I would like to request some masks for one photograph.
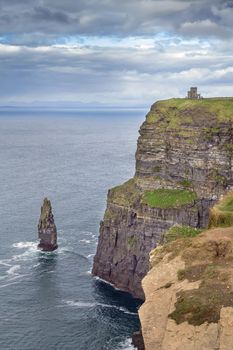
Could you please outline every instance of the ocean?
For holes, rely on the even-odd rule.
[[[145,110],[111,110],[107,111],[55,110],[6,110],[0,111],[0,301],[0,350],[124,350],[131,349],[131,334],[139,328],[137,312],[140,303],[129,295],[118,290],[91,275],[92,262],[97,246],[99,223],[103,216],[106,204],[107,190],[125,181],[134,175],[136,143],[140,125],[144,119]],[[51,201],[58,233],[58,250],[50,253],[43,253],[37,250],[37,225],[40,214],[40,209],[44,197],[48,197]]]

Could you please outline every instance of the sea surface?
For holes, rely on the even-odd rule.
[[[0,110],[0,350],[109,350],[132,349],[130,336],[139,326],[137,312],[140,303],[128,295],[91,276],[92,263],[97,244],[99,225],[105,209],[108,189],[125,181],[134,175],[136,143],[140,125],[144,119],[145,111],[140,110],[100,111],[61,110],[57,111]],[[58,232],[59,249],[51,253],[42,253],[37,250],[37,226],[42,202],[45,195],[51,200]]]

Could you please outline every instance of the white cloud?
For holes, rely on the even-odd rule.
[[[232,8],[228,0],[104,0],[80,1],[66,0],[45,0],[41,1],[31,0],[1,0],[0,27],[0,56],[1,60],[0,71],[1,76],[0,99],[1,104],[14,103],[27,103],[46,104],[50,101],[66,104],[94,103],[121,105],[147,105],[153,103],[155,99],[166,98],[174,96],[184,96],[190,85],[199,85],[204,94],[232,94],[229,87],[232,83],[233,39]]]
[[[226,95],[232,94],[229,89],[229,84],[233,83],[232,58],[233,60],[232,40],[225,46],[220,40],[212,42],[194,39],[189,41],[176,37],[162,35],[152,39],[132,37],[128,39],[130,44],[128,48],[126,44],[127,38],[117,41],[116,45],[107,45],[107,40],[95,38],[93,46],[85,46],[85,41],[79,45],[72,43],[68,43],[61,45],[35,47],[0,45],[0,54],[4,52],[0,71],[2,82],[0,88],[1,104],[31,102],[38,104],[46,104],[50,101],[66,104],[77,105],[81,103],[88,103],[109,105],[144,106],[152,104],[154,100],[177,96],[181,97],[186,95],[186,90],[192,85],[199,85],[203,93],[207,95],[214,94]]]

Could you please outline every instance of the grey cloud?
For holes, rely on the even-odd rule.
[[[32,32],[40,32],[45,35],[68,35],[72,34],[79,35],[114,35],[118,36],[137,35],[153,35],[159,31],[171,31],[186,35],[202,37],[208,35],[220,36],[227,35],[232,31],[232,24],[231,17],[227,12],[232,10],[232,1],[224,0],[125,0],[98,0],[86,1],[82,0],[76,1],[64,0],[25,1],[11,1],[1,0],[0,5],[2,9],[0,20],[0,32],[2,35],[12,33],[20,34]],[[210,28],[206,33],[205,28],[191,31],[184,30],[190,22],[192,24],[207,21],[214,24],[213,30]]]
[[[150,105],[155,99],[177,96],[183,96],[189,85],[197,84],[210,94],[221,85],[223,95],[227,93],[230,82],[232,83],[232,64],[230,47],[233,43],[229,41],[229,47],[224,54],[215,55],[215,46],[208,49],[199,47],[199,43],[193,46],[182,46],[174,50],[172,46],[164,52],[156,49],[142,50],[122,48],[108,48],[104,50],[100,48],[75,48],[71,49],[59,48],[32,48],[0,47],[0,58],[1,62],[0,71],[1,78],[0,95],[0,103],[9,103],[13,101],[17,103],[32,101],[43,104],[47,103],[48,99],[65,104],[71,102],[75,104],[91,102],[96,103],[134,106],[138,105]],[[176,55],[184,50],[188,54]]]
[[[193,36],[202,37],[204,33],[205,36],[224,37],[230,37],[232,36],[232,32],[228,29],[220,26],[214,22],[208,19],[204,20],[201,20],[193,22],[186,22],[181,25],[179,29],[179,32],[184,35],[189,36]]]
[[[52,11],[49,9],[41,6],[39,7],[35,7],[34,10],[34,14],[31,16],[33,16],[35,20],[50,21],[54,21],[60,23],[68,23],[70,19],[68,15],[66,13],[59,11]]]
[[[0,43],[0,74],[1,78],[0,93],[0,104],[40,103],[45,104],[49,101],[58,101],[62,104],[95,103],[135,106],[136,105],[149,105],[157,99],[178,96],[184,96],[189,85],[198,84],[206,96],[219,94],[224,95],[232,94],[231,87],[233,77],[232,58],[232,49],[233,45],[232,32],[233,1],[215,0],[88,0],[57,0],[0,0]],[[95,40],[87,41],[85,36],[106,36],[108,40],[111,35],[113,45],[95,44]],[[66,36],[70,40],[74,37],[80,44],[66,45]],[[149,40],[149,46],[145,49],[142,39]],[[134,44],[130,46],[129,36],[133,36]],[[121,44],[115,44],[119,38],[126,41]],[[92,42],[89,46],[84,46],[86,42]],[[163,34],[155,36],[156,32]]]

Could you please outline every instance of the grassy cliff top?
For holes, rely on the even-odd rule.
[[[201,122],[201,121],[208,122],[233,122],[233,98],[208,98],[200,99],[175,98],[167,100],[159,101],[152,105],[151,110],[147,116],[147,122],[152,123],[156,122],[161,120],[161,116],[166,119],[172,118],[174,125],[178,124],[179,120],[183,121],[188,124],[191,124],[196,121]]]

